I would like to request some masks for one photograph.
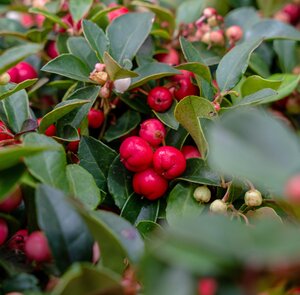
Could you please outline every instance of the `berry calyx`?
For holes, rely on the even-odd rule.
[[[183,154],[185,158],[185,159],[196,158],[201,158],[201,154],[200,153],[196,147],[192,145],[186,145],[181,148],[182,155]]]
[[[232,42],[234,43],[238,41],[242,38],[243,35],[243,31],[240,26],[235,25],[233,26],[229,26],[231,27],[227,28],[225,34],[228,39]]]
[[[300,174],[296,174],[296,175],[290,178],[287,182],[285,186],[284,193],[289,200],[290,201],[297,204],[300,204]]]
[[[169,48],[168,51],[168,53],[162,53],[155,55],[155,57],[159,62],[169,64],[167,65],[175,66],[179,64],[180,62],[180,57],[178,52],[173,48]]]
[[[160,112],[164,112],[168,110],[171,106],[173,102],[173,98],[171,93],[169,89],[168,89],[164,87],[158,86],[154,88],[148,93],[147,101],[148,105],[155,111]]]
[[[0,246],[5,242],[8,236],[8,228],[7,224],[5,220],[1,218],[0,221]]]
[[[48,244],[48,242],[43,232],[39,231],[35,231],[29,235],[25,243],[25,249],[24,247],[25,253],[26,255],[29,260],[33,260],[37,262],[46,262],[50,260],[51,258],[51,253]]]
[[[8,245],[7,245],[10,250],[19,251],[24,252],[25,243],[28,237],[28,230],[26,229],[22,229],[18,231],[9,239]]]
[[[16,209],[21,204],[22,200],[22,192],[19,186],[17,189],[6,198],[0,202],[0,212],[4,212],[7,213],[11,212]]]
[[[160,145],[163,141],[166,135],[166,130],[163,124],[157,119],[148,119],[142,123],[140,127],[139,136],[147,141],[151,146],[155,147]]]
[[[261,193],[257,190],[255,189],[251,189],[245,193],[244,200],[246,205],[250,207],[256,207],[261,205],[263,200],[262,197]]]
[[[172,146],[162,146],[157,149],[154,153],[153,158],[153,166],[155,171],[162,176],[167,179],[173,179],[179,176],[185,171],[186,167],[186,160],[181,151],[176,148]]]
[[[136,193],[141,195],[150,200],[155,200],[163,196],[167,190],[168,188],[168,183],[165,179],[155,172],[152,168],[149,168],[145,170],[137,173],[136,173],[133,178],[133,188]]]
[[[142,171],[146,169],[151,165],[153,156],[153,152],[151,147],[147,141],[140,137],[136,136],[132,136],[125,139],[122,143],[120,147],[120,157],[121,161],[127,169],[131,171],[136,172]]]
[[[174,97],[179,101],[187,96],[197,95],[199,94],[199,90],[197,86],[196,86],[191,82],[190,78],[183,78],[178,81],[178,86],[175,88],[174,93]]]
[[[219,199],[216,199],[218,200],[214,200],[211,204],[210,206],[210,210],[212,213],[225,214],[227,211],[227,204],[223,201]]]
[[[198,202],[203,203],[208,203],[210,201],[211,197],[211,192],[208,188],[207,186],[200,186],[196,188],[193,194],[194,199]]]
[[[88,126],[91,128],[98,128],[103,124],[104,120],[104,115],[103,111],[95,109],[91,109],[88,113],[87,117],[88,119]]]
[[[109,21],[111,22],[115,19],[122,15],[127,14],[129,12],[128,8],[127,8],[123,6],[118,9],[112,11],[107,14]],[[112,7],[119,6],[116,3],[112,3],[107,7]]]

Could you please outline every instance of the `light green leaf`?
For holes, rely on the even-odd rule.
[[[87,14],[93,3],[93,0],[70,0],[69,2],[69,6],[70,12],[74,21],[77,22],[80,20]]]

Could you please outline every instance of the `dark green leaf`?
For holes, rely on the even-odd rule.
[[[188,132],[179,124],[178,130],[172,129],[169,130],[165,139],[167,145],[170,145],[175,147],[179,149],[181,149],[185,141],[188,136]]]
[[[72,263],[80,261],[92,261],[92,254],[93,240],[86,225],[79,214],[71,204],[65,194],[61,191],[55,189],[46,185],[41,185],[37,188],[35,197],[36,201],[37,213],[39,226],[46,234],[56,265],[61,272],[64,272]]]
[[[297,52],[296,48],[297,42],[292,40],[275,40],[274,43],[274,49],[279,58],[279,60],[280,66],[283,72],[292,72],[292,70],[296,67],[297,63]]]
[[[77,22],[83,18],[87,14],[93,3],[93,0],[70,0],[69,2],[69,6],[70,12],[74,21]]]
[[[147,237],[152,235],[154,231],[162,230],[162,227],[158,224],[154,222],[150,221],[140,221],[137,225],[136,227],[141,235],[142,235],[145,240]]]
[[[177,130],[179,126],[179,123],[174,115],[174,112],[176,108],[178,102],[174,101],[171,107],[171,108],[164,112],[159,112],[153,111],[153,112],[160,121],[161,121],[167,126],[173,129]]]
[[[31,86],[38,80],[36,79],[28,79],[30,80],[26,80],[18,84],[10,84],[3,86],[1,84],[0,89],[0,100],[1,100],[12,95],[13,94],[21,90]]]

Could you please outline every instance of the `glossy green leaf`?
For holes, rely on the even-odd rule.
[[[173,129],[170,129],[167,134],[165,138],[166,145],[170,145],[175,147],[179,149],[181,149],[185,141],[188,136],[188,133],[185,128],[181,127],[183,126],[179,124],[179,126],[177,130]]]
[[[212,168],[225,174],[247,179],[267,190],[274,192],[281,197],[287,179],[297,171],[300,171],[300,161],[298,155],[300,151],[300,147],[298,139],[290,130],[275,118],[260,111],[246,108],[241,110],[237,110],[225,113],[220,122],[211,127],[208,133],[209,137],[210,151],[209,162]]]
[[[18,184],[20,183],[21,179],[25,172],[25,168],[24,165],[17,165],[10,168],[0,171],[0,200],[4,199],[6,197],[15,190]]]
[[[76,264],[72,265],[70,269],[62,276],[58,284],[55,288],[52,293],[54,295],[70,295],[68,294],[77,295],[89,294],[108,295],[119,295],[123,293],[123,288],[120,284],[120,277],[107,269],[101,268],[96,268],[92,265],[85,263],[80,264]]]
[[[151,109],[147,103],[147,97],[134,94],[131,93],[127,91],[128,92],[126,92],[120,96],[121,101],[123,101],[127,106],[128,104],[129,108],[143,114],[149,114],[151,113]]]
[[[231,89],[238,83],[242,76],[245,72],[248,66],[249,61],[251,54],[261,43],[262,39],[256,40],[251,40],[247,42],[237,45],[224,56],[218,66],[216,73],[216,79],[220,90],[224,92]]]
[[[46,72],[55,73],[72,79],[84,82],[91,82],[91,80],[89,80],[90,70],[87,65],[82,62],[79,58],[71,54],[63,54],[48,62],[41,70]]]
[[[68,191],[68,185],[66,175],[66,155],[63,146],[55,141],[55,140],[47,136],[35,133],[31,133],[26,135],[24,140],[25,146],[35,146],[39,147],[48,146],[50,150],[42,152],[36,155],[30,156],[25,157],[25,163],[29,170],[32,175],[43,183],[50,185],[56,188]]]
[[[177,180],[181,180],[186,181],[192,183],[200,184],[204,185],[219,186],[221,185],[221,178],[219,174],[211,169],[206,162],[201,159],[196,158],[192,158],[187,160],[187,165],[186,169],[183,174],[178,177]]]
[[[132,79],[132,82],[130,88],[131,89],[135,88],[144,84],[151,80],[154,80],[173,75],[180,74],[180,72],[172,67],[164,63],[153,62],[151,63],[147,63],[135,69],[135,71],[139,76],[135,78]]]
[[[203,98],[195,96],[188,96],[179,102],[176,107],[174,112],[176,120],[187,130],[194,140],[203,158],[205,158],[208,151],[208,145],[206,140],[201,126],[198,118],[203,118],[212,119],[216,114],[213,105],[207,100]]]
[[[50,12],[40,8],[34,7],[29,9],[29,12],[32,13],[45,16],[46,18],[50,19],[53,23],[58,24],[59,24],[59,26],[65,29],[69,28],[68,27],[68,25],[59,18],[59,17],[54,14]]]
[[[191,0],[187,1],[182,1],[177,10],[176,17],[176,22],[178,26],[181,22],[186,24],[195,22],[201,15],[203,10],[204,9],[206,5],[205,1]]]
[[[28,79],[30,80],[26,80],[18,84],[14,84],[10,83],[10,84],[3,86],[2,84],[0,87],[0,100],[4,99],[21,90],[31,86],[38,80],[36,79]]]
[[[151,221],[155,222],[157,219],[159,211],[160,203],[157,199],[157,201],[150,201],[145,198],[142,199],[140,195],[134,194],[132,194],[127,200],[123,207],[120,215],[134,225],[136,225],[141,221]]]
[[[87,65],[89,66],[90,71],[93,71],[96,63],[100,62],[99,61],[94,51],[93,51],[88,43],[85,38],[81,37],[70,37],[67,42],[68,49],[71,54],[77,57]]]
[[[83,18],[87,14],[93,3],[93,0],[70,0],[69,5],[70,12],[74,21],[77,22]]]
[[[90,137],[83,136],[80,142],[78,155],[80,160],[80,165],[93,175],[97,185],[100,189],[106,191],[107,187],[107,177],[109,168],[112,162],[117,155],[117,153],[109,147],[100,141]]]
[[[132,181],[132,173],[124,167],[125,166],[121,163],[119,155],[114,160],[109,168],[109,170],[107,180],[109,193],[111,194],[117,207],[121,209],[125,203],[128,198],[133,194]]]
[[[170,226],[176,226],[183,219],[187,217],[191,217],[198,216],[203,212],[204,206],[196,201],[193,196],[194,191],[198,186],[194,184],[188,184],[178,183],[172,190],[169,194],[168,201],[166,209],[166,217],[167,221]]]
[[[274,90],[278,90],[282,82],[281,80],[275,81],[277,80],[272,80],[264,79],[258,76],[254,75],[249,77],[243,82],[243,84],[241,86],[241,95],[244,97],[259,91],[265,88],[269,88]]]
[[[275,40],[273,44],[274,44],[274,49],[277,55],[278,55],[280,66],[283,72],[287,72],[289,73],[293,71],[297,64],[297,49],[296,51],[297,46],[297,42],[292,40]]]
[[[33,145],[31,146],[27,145],[29,146],[14,146],[0,149],[0,159],[1,157],[0,166],[0,171],[10,168],[22,162],[24,157],[40,153],[48,149],[48,146],[44,145],[45,146],[37,146]]]
[[[141,121],[141,117],[139,113],[131,110],[128,110],[122,115],[118,118],[116,124],[114,125],[110,125],[105,133],[104,137],[103,139],[108,142],[110,142],[123,136],[129,133],[133,130],[139,125]]]
[[[175,130],[177,130],[179,126],[179,123],[174,115],[174,110],[176,109],[177,103],[178,102],[174,101],[171,107],[167,111],[163,112],[159,112],[153,111],[153,112],[157,118],[161,121],[167,126]]]
[[[44,133],[47,128],[52,124],[59,120],[61,118],[69,113],[75,109],[88,103],[90,101],[86,100],[83,100],[73,99],[57,104],[55,108],[44,116],[41,121],[39,127],[39,132]]]
[[[182,64],[174,68],[181,70],[187,70],[203,78],[208,81],[211,81],[211,74],[208,66],[205,65],[200,63],[194,62],[189,62],[191,63]]]
[[[110,42],[110,50],[111,56],[122,66],[126,65],[123,63],[127,60],[131,61],[134,57],[146,39],[150,32],[154,18],[154,13],[145,12],[143,13],[128,13],[121,16],[117,18],[108,26],[107,31],[107,36]]]
[[[12,67],[24,59],[29,56],[37,53],[42,49],[42,45],[33,43],[27,43],[27,44],[16,46],[9,49],[8,49],[2,53],[0,61],[0,74],[4,73],[5,72]]]
[[[26,120],[31,119],[30,109],[29,106],[28,96],[25,90],[21,90],[0,101],[0,114],[2,111],[5,115],[5,118],[1,118],[6,122],[10,129],[16,133],[19,133],[22,129],[23,125]]]
[[[72,263],[82,261],[92,261],[92,254],[93,240],[87,226],[80,215],[68,200],[67,196],[61,191],[46,185],[41,185],[37,187],[35,195],[38,221],[39,226],[44,232],[47,237],[49,245],[57,267],[63,273]]]
[[[70,189],[70,192],[77,198],[89,209],[96,209],[101,201],[101,194],[99,188],[98,188],[92,175],[85,169],[80,166],[75,164],[67,165],[66,171]]]
[[[103,58],[104,52],[108,51],[109,43],[109,41],[106,36],[102,29],[95,24],[94,22],[87,20],[83,20],[82,24],[83,30],[84,35],[86,39],[90,46],[95,52],[100,61],[103,61]]]
[[[263,78],[266,78],[271,75],[270,72],[269,66],[266,60],[263,59],[262,55],[261,55],[257,52],[253,52],[251,55],[249,62],[249,67],[253,72],[257,74]]]
[[[153,234],[153,232],[160,230],[162,230],[162,227],[158,224],[154,222],[150,221],[140,221],[137,225],[136,227],[141,235],[145,239]]]

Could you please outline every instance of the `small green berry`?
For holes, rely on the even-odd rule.
[[[210,211],[214,213],[223,214],[225,214],[227,211],[227,204],[223,201],[219,199],[218,199],[214,201],[213,201],[210,206]]]
[[[4,73],[0,75],[0,85],[5,85],[10,82],[10,75],[8,73]]]
[[[197,202],[206,203],[208,203],[210,201],[211,197],[211,192],[208,188],[207,186],[200,186],[196,188],[193,194],[193,196]]]
[[[263,200],[262,197],[261,193],[257,190],[255,189],[251,189],[245,193],[244,200],[246,205],[250,207],[257,207],[261,205]]]

